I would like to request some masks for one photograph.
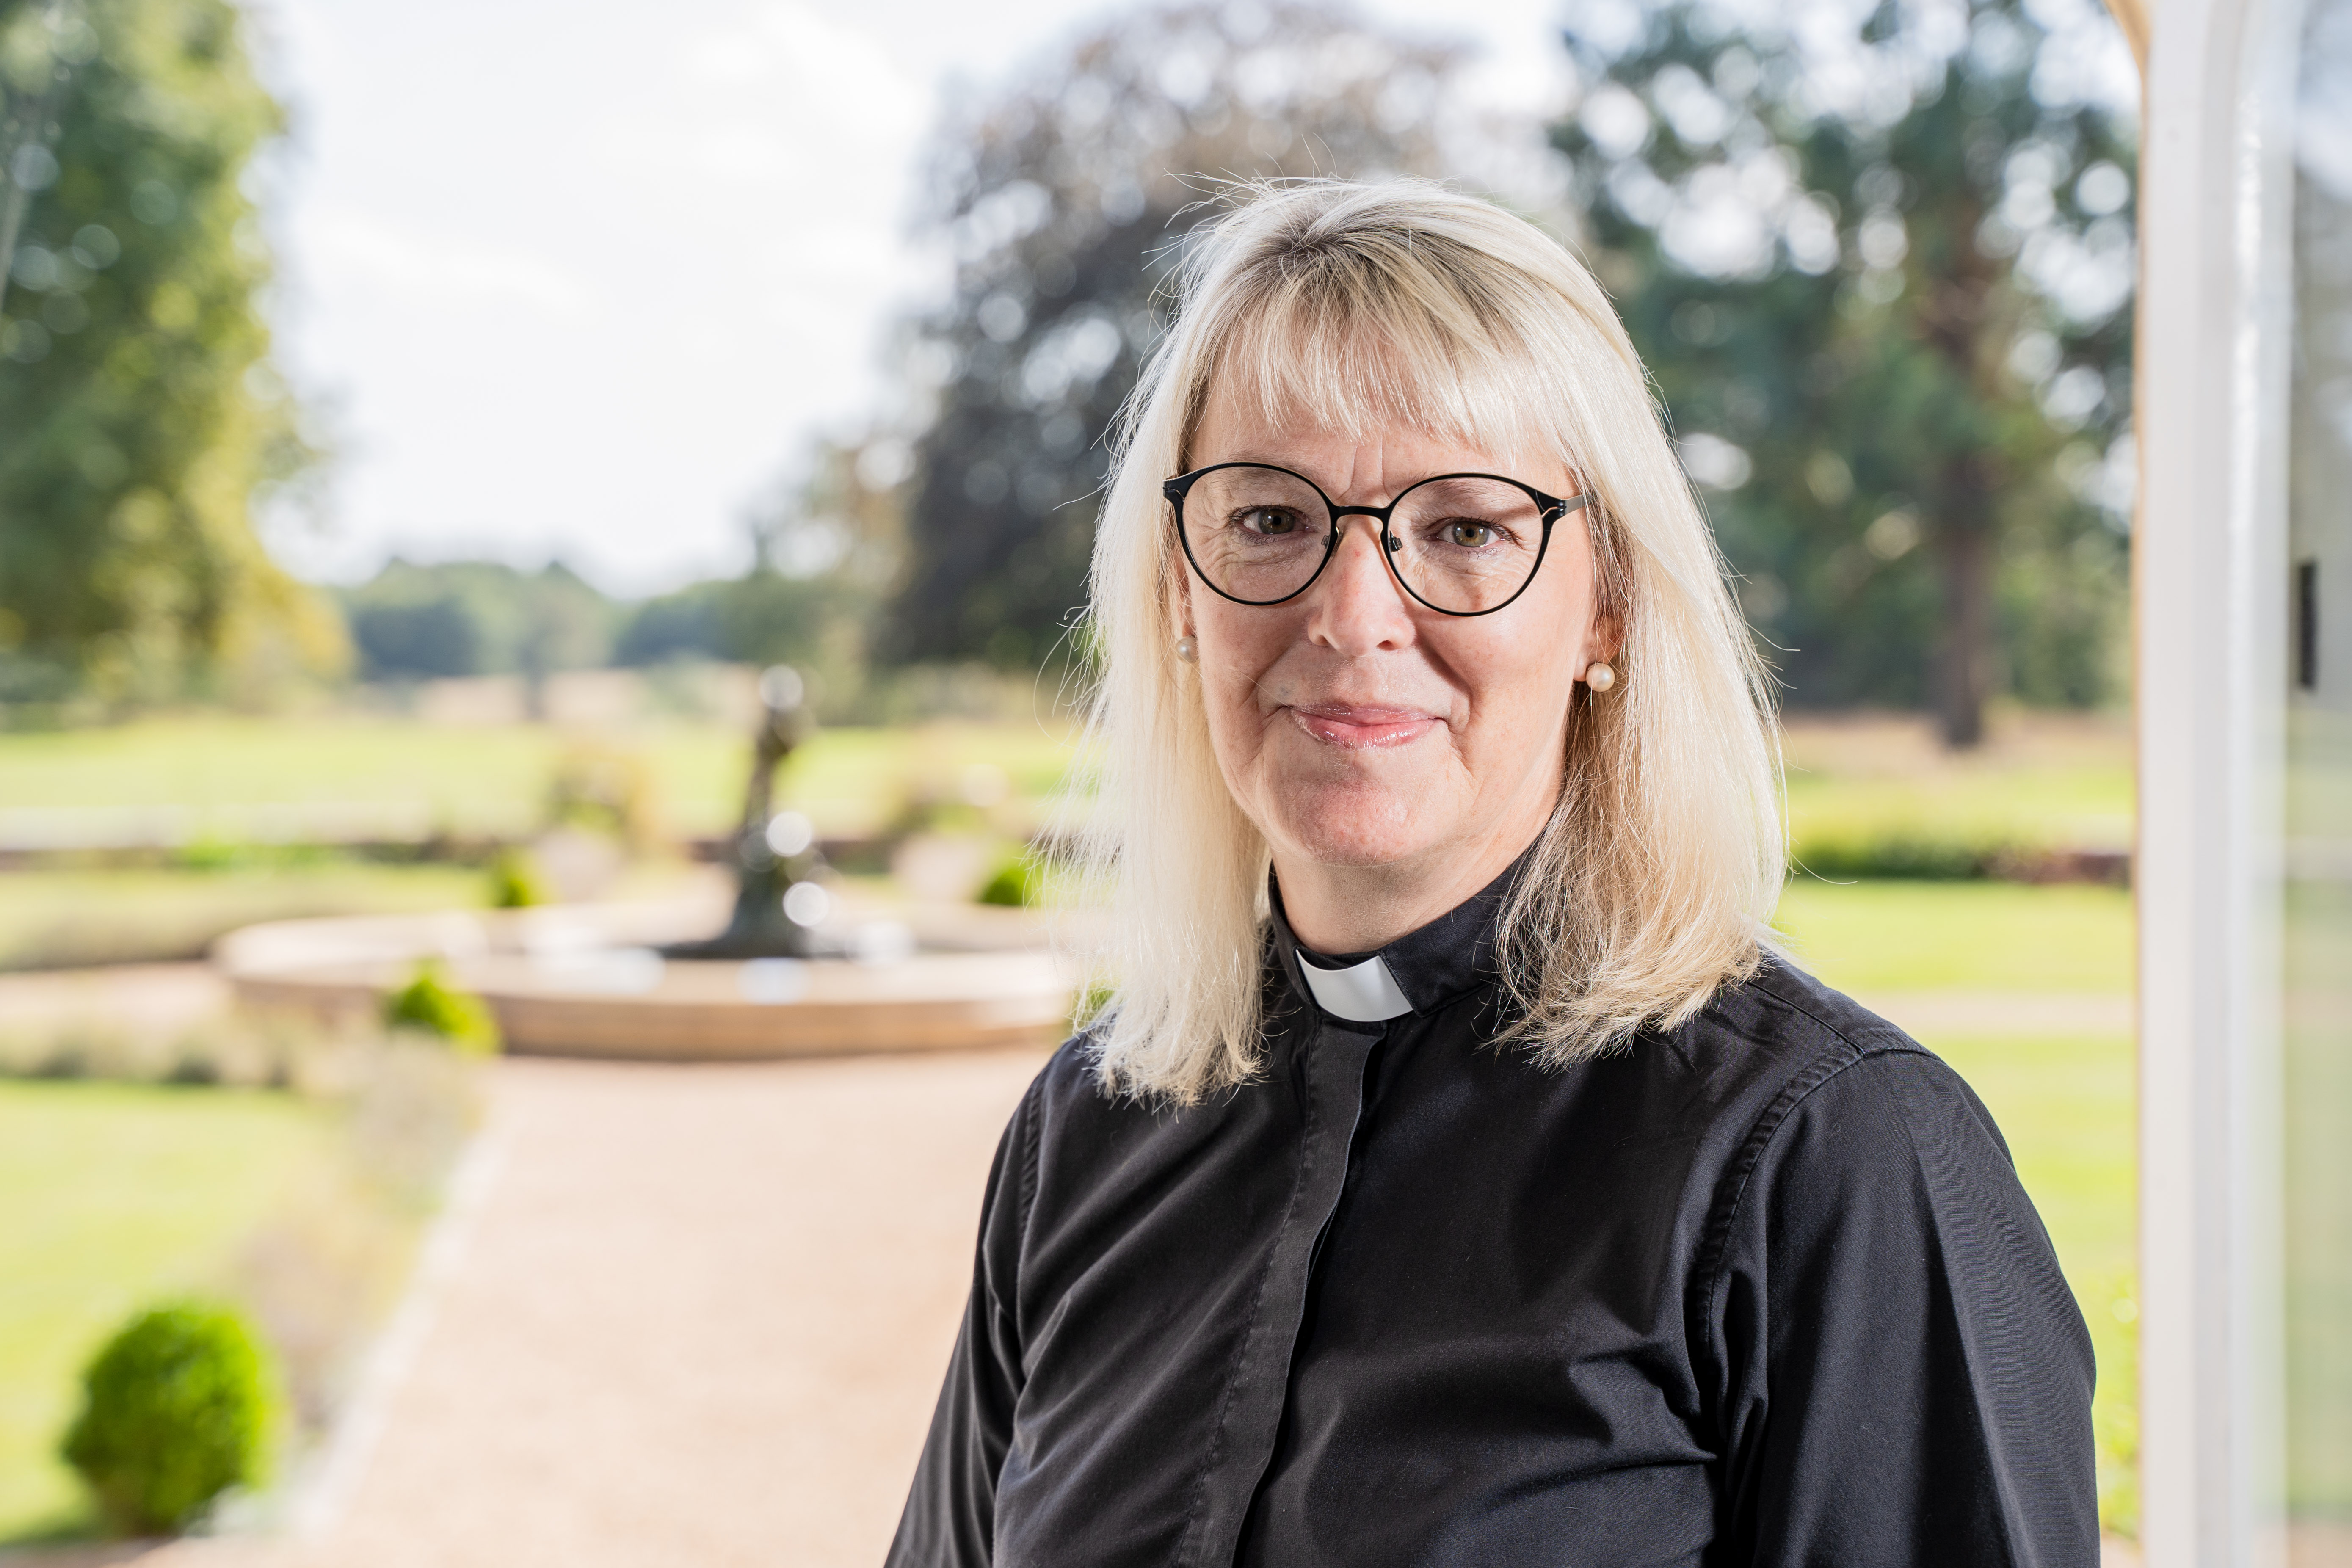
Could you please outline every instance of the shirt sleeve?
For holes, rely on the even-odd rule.
[[[1013,1413],[1024,1378],[1013,1295],[1028,1187],[1027,1161],[1032,1152],[1036,1090],[1034,1085],[1001,1139],[983,1203],[972,1286],[928,1437],[893,1545],[886,1560],[887,1568],[982,1568],[992,1562],[997,1479],[1011,1441]]]
[[[1737,1549],[1724,1560],[1764,1567],[2096,1568],[2098,1535],[2091,1401],[2095,1373],[2089,1337],[2043,1226],[2021,1187],[1991,1117],[1958,1077],[1931,1054],[1884,1050],[1844,1065],[1756,1129],[1724,1229],[1710,1330],[1722,1353],[1726,1531]]]

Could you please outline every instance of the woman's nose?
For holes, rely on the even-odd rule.
[[[1409,605],[1385,562],[1384,527],[1372,517],[1352,516],[1339,520],[1340,540],[1314,588],[1309,635],[1346,655],[1410,643],[1414,630]]]

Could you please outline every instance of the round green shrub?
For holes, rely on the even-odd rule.
[[[409,984],[387,996],[383,1016],[386,1028],[413,1030],[436,1037],[467,1054],[494,1055],[501,1048],[502,1039],[494,1014],[480,998],[450,984],[443,977],[438,965],[429,961],[419,965]]]
[[[89,1483],[110,1526],[127,1535],[174,1533],[189,1526],[225,1489],[256,1483],[262,1470],[273,1401],[269,1364],[255,1336],[237,1313],[189,1302],[150,1310],[134,1319],[102,1348],[84,1373],[85,1405],[63,1442],[63,1457]]]
[[[490,906],[500,910],[537,907],[552,901],[551,891],[532,855],[520,847],[509,846],[498,850],[488,868]]]
[[[985,905],[1021,908],[1034,907],[1043,901],[1044,879],[1041,867],[1032,856],[1022,855],[1008,859],[994,874],[977,894],[977,901]]]

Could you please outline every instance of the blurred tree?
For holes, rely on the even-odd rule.
[[[1997,679],[2028,700],[2086,704],[2105,696],[2125,611],[2134,128],[2100,70],[2130,65],[2089,0],[1886,0],[1874,10],[1809,7],[1768,23],[1709,0],[1680,0],[1643,12],[1590,6],[1568,40],[1588,89],[1555,140],[1570,159],[1595,259],[1651,367],[1741,584],[1744,605],[1801,704],[1933,702],[1949,744],[1975,744]]]
[[[421,565],[394,559],[364,585],[344,591],[345,614],[368,679],[404,679],[520,673],[535,681],[557,670],[604,665],[614,647],[614,629],[621,612],[594,587],[560,561],[530,574],[500,563],[469,562]]]
[[[819,443],[796,477],[752,510],[748,521],[752,565],[740,578],[697,583],[641,603],[629,611],[614,647],[614,663],[639,668],[678,659],[706,658],[760,665],[791,663],[815,679],[832,713],[854,706],[866,678],[866,637],[876,605],[901,562],[903,488],[909,459],[905,442],[887,437],[861,443]]]
[[[455,677],[481,674],[488,668],[482,631],[463,598],[454,592],[396,592],[411,584],[383,582],[396,574],[396,563],[351,596],[348,614],[363,678],[372,679]]]
[[[308,460],[289,398],[266,361],[270,341],[257,303],[270,277],[268,254],[244,179],[257,151],[282,129],[279,109],[253,76],[227,0],[0,0],[0,226],[13,231],[0,325],[0,698],[58,698],[78,688],[107,700],[175,693],[194,679],[293,661],[331,665],[341,652],[334,617],[271,564],[252,531],[256,491],[289,478]]]
[[[1053,652],[1083,594],[1097,490],[1106,471],[1105,432],[1161,327],[1152,304],[1195,209],[1223,179],[1284,174],[1438,174],[1457,170],[1483,124],[1457,88],[1465,56],[1453,47],[1399,38],[1322,5],[1239,0],[1125,13],[1000,98],[953,115],[932,156],[928,209],[957,267],[951,300],[919,329],[908,362],[933,400],[908,490],[906,566],[882,629],[880,653],[892,661],[983,658],[1007,669],[1034,666]]]
[[[697,582],[639,604],[631,611],[614,647],[614,663],[625,667],[644,667],[678,660],[706,659],[760,664],[808,662],[817,656],[824,628],[830,623],[830,584],[821,579],[788,576],[763,561],[740,578]]]
[[[623,668],[643,668],[669,662],[722,658],[717,601],[725,584],[703,580],[641,602],[628,609],[614,644],[613,663]]]

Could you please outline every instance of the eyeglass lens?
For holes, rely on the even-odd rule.
[[[1449,478],[1423,481],[1400,497],[1390,521],[1391,558],[1399,577],[1415,595],[1439,610],[1475,614],[1505,604],[1527,584],[1542,555],[1545,531],[1539,506],[1526,491],[1496,479]],[[1295,475],[1269,468],[1242,466],[1217,469],[1200,477],[1184,497],[1181,515],[1189,553],[1205,580],[1223,594],[1244,602],[1271,603],[1297,594],[1315,577],[1330,548],[1335,524],[1329,507],[1316,489]]]

